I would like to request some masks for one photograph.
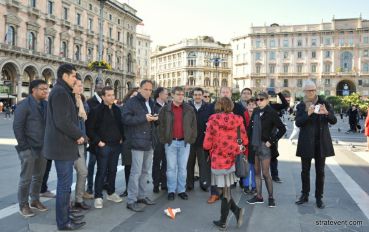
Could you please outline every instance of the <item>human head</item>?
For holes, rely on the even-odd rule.
[[[138,88],[134,88],[130,89],[124,97],[122,101],[122,103],[126,103],[129,99],[137,95],[138,91]]]
[[[105,86],[102,90],[102,96],[101,96],[105,104],[109,106],[113,105],[115,101],[115,97],[113,88],[110,86]]]
[[[256,102],[259,108],[262,109],[267,105],[268,105],[269,101],[269,95],[265,92],[259,92],[257,95]]]
[[[221,97],[215,104],[215,112],[220,112],[229,113],[233,112],[234,105],[231,99],[232,98],[225,97]]]
[[[241,100],[245,101],[249,101],[247,100],[251,99],[252,95],[252,90],[249,88],[244,88],[243,90],[242,88],[241,95]]]
[[[184,89],[181,87],[177,86],[173,88],[172,91],[173,102],[177,105],[181,105],[183,103],[184,99]]]
[[[32,94],[33,97],[38,100],[44,100],[47,98],[49,89],[47,84],[46,81],[40,79],[36,79],[36,80],[31,81],[29,87],[29,94]]]
[[[250,115],[252,113],[254,109],[257,105],[256,106],[256,102],[255,98],[251,97],[253,98],[250,98],[247,102],[247,109]]]
[[[166,102],[168,98],[168,90],[166,88],[162,87],[158,87],[154,92],[154,98],[155,100],[159,99],[163,102]]]
[[[194,102],[198,104],[202,102],[204,93],[204,90],[201,88],[198,87],[194,89],[193,92],[193,96]]]
[[[308,100],[313,100],[316,96],[316,84],[311,80],[306,80],[303,85],[303,89],[305,96]]]
[[[227,97],[231,99],[232,95],[232,92],[230,87],[224,86],[220,88],[220,97]]]
[[[101,97],[102,93],[102,88],[103,90],[104,86],[102,82],[99,82],[96,80],[95,88],[94,91],[97,95]]]
[[[76,68],[71,64],[64,64],[60,65],[57,71],[57,78],[60,80],[64,80],[70,88],[73,88],[74,84],[75,84],[77,75],[76,70]]]
[[[207,103],[210,103],[211,101],[210,95],[209,91],[205,90],[204,89],[203,97],[203,101]]]
[[[80,77],[75,78],[77,79],[75,85],[73,87],[73,93],[80,95],[83,93],[83,86],[82,81]]]
[[[153,89],[153,85],[152,81],[148,80],[142,80],[140,84],[139,92],[146,100],[150,100],[149,99],[152,93]]]

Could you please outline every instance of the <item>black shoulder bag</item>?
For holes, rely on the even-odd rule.
[[[243,152],[245,151],[245,149],[242,143],[240,128],[239,126],[237,129],[237,143],[239,144],[240,150],[240,155],[239,153],[236,157],[235,166],[235,175],[240,178],[245,178],[248,176],[249,170],[249,166],[248,161],[246,156]]]

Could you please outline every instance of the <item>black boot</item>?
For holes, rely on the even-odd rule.
[[[322,200],[322,198],[316,198],[316,203],[317,207],[321,209],[325,208],[325,204],[324,203]]]
[[[299,199],[295,202],[295,204],[300,205],[308,202],[308,195],[306,194],[302,194]]]
[[[221,205],[221,215],[220,220],[212,222],[221,230],[225,230],[226,228],[226,223],[229,212],[229,204],[226,198],[222,198]]]
[[[241,208],[237,206],[233,199],[231,199],[229,204],[230,206],[231,211],[233,212],[237,221],[237,225],[239,229],[241,227],[243,223],[244,209],[245,208]]]

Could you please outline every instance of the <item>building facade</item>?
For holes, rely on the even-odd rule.
[[[95,0],[0,0],[0,93],[0,98],[15,97],[20,99],[23,93],[28,93],[29,82],[38,78],[45,79],[50,85],[56,81],[56,70],[61,63],[71,63],[75,65],[84,84],[85,95],[88,97],[92,95],[97,76],[97,71],[88,69],[87,65],[92,61],[98,60],[99,21],[100,7],[100,2]],[[115,0],[107,0],[104,5],[103,38],[103,59],[112,65],[112,70],[103,70],[103,81],[105,85],[113,86],[117,97],[121,98],[128,89],[134,85],[136,54],[136,27],[142,20],[136,16],[136,10],[126,4],[122,4]]]
[[[256,90],[268,89],[274,91],[287,91],[294,97],[302,96],[302,85],[304,80],[311,79],[317,83],[319,90],[319,94],[332,95],[348,95],[356,91],[366,97],[369,93],[369,21],[361,18],[347,19],[334,19],[330,22],[324,22],[317,24],[279,26],[277,23],[269,26],[251,27],[248,35],[232,38],[233,60],[233,75],[235,80],[240,88],[250,87]]]
[[[196,87],[201,87],[215,94],[217,94],[221,86],[232,86],[232,52],[230,44],[224,44],[214,41],[213,37],[201,36],[194,39],[184,39],[179,43],[165,47],[159,47],[151,54],[151,79],[155,81],[156,85],[168,88],[179,86],[185,87],[186,91]]]
[[[136,40],[136,56],[137,54],[136,63],[136,78],[135,80],[136,86],[139,86],[141,80],[146,79],[150,79],[150,66],[151,46],[151,42],[152,42],[149,35],[145,35],[143,34],[137,33]]]

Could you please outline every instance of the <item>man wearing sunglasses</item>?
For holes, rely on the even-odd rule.
[[[203,101],[206,103],[211,103],[210,93],[206,90],[202,90],[204,91],[203,96]]]

